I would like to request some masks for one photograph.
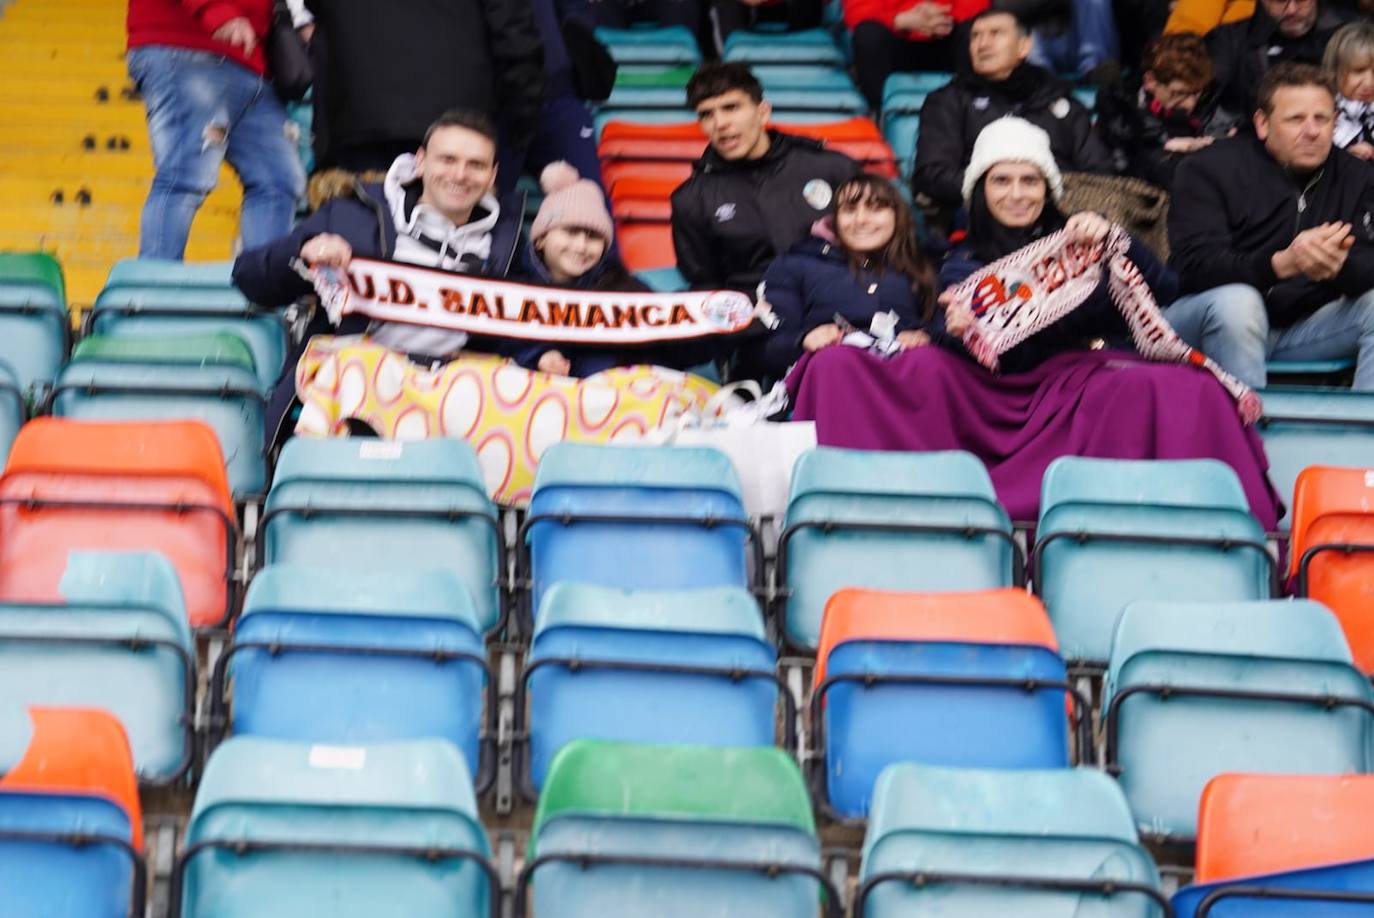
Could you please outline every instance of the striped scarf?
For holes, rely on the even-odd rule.
[[[974,273],[953,290],[954,302],[968,305],[976,319],[963,338],[967,351],[988,370],[997,371],[1000,356],[1061,319],[1087,300],[1098,287],[1106,270],[1110,298],[1127,322],[1137,351],[1148,360],[1185,364],[1210,371],[1237,402],[1241,420],[1252,425],[1261,414],[1260,396],[1201,352],[1185,343],[1166,321],[1138,267],[1126,256],[1132,237],[1115,224],[1103,241],[1092,246],[1071,242],[1064,229],[1036,241]]]

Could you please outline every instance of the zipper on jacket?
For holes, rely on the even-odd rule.
[[[1297,199],[1297,212],[1295,218],[1295,224],[1294,235],[1296,236],[1301,230],[1302,217],[1307,208],[1307,195],[1313,188],[1324,176],[1324,167],[1316,172],[1312,178],[1299,193]]]

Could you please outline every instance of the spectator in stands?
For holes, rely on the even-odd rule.
[[[1033,64],[1057,73],[1071,73],[1097,82],[1105,74],[1115,75],[1118,71],[1119,43],[1111,0],[993,0],[992,9],[1013,14],[1033,35],[1033,45],[1029,58]]]
[[[762,25],[781,26],[787,31],[791,32],[817,28],[821,24],[824,4],[823,0],[713,0],[710,12],[718,48],[723,50],[725,41],[733,31],[755,29]]]
[[[709,144],[690,176],[672,195],[672,232],[678,269],[695,289],[731,288],[753,294],[770,262],[808,234],[814,222],[829,211],[835,187],[858,172],[860,165],[842,154],[825,150],[819,142],[767,128],[771,107],[763,98],[762,87],[746,64],[715,62],[701,66],[686,87],[688,105],[694,109]]]
[[[1248,20],[1255,12],[1256,0],[1176,0],[1170,13],[1164,30],[1166,34],[1190,33],[1205,35],[1219,26]]]
[[[1337,121],[1332,140],[1336,146],[1364,160],[1374,159],[1374,23],[1361,21],[1347,24],[1336,31],[1326,49],[1323,66],[1334,79],[1337,90]]]
[[[1336,93],[1329,79],[1314,66],[1288,62],[1270,69],[1261,84],[1253,134],[1218,142],[1184,162],[1177,173],[1169,220],[1171,264],[1179,273],[1185,295],[1170,308],[1168,316],[1181,335],[1252,387],[1263,387],[1266,380],[1266,359],[1319,360],[1355,357],[1358,361],[1354,382],[1357,389],[1374,389],[1374,186],[1369,165],[1333,147]]]
[[[312,286],[292,266],[297,261],[345,268],[355,254],[489,276],[505,276],[513,263],[523,215],[520,207],[499,203],[492,192],[496,174],[496,131],[490,119],[482,112],[455,110],[445,113],[429,127],[417,152],[397,157],[382,184],[366,184],[351,178],[335,197],[281,238],[240,255],[233,267],[233,282],[253,303],[286,304],[314,292]],[[367,331],[374,342],[424,361],[448,360],[468,343],[464,333],[397,323],[374,323]],[[295,393],[292,378],[295,360],[290,360],[269,412],[273,429]],[[340,331],[355,334],[366,328],[354,317],[346,317]],[[324,333],[323,322],[312,330]]]
[[[1202,37],[1191,34],[1170,34],[1157,39],[1146,51],[1143,73],[1139,81],[1119,81],[1099,92],[1097,126],[1119,171],[1169,189],[1177,162],[1232,132],[1237,122],[1219,109],[1212,84],[1213,66]]]
[[[930,94],[922,108],[913,181],[914,191],[951,210],[962,204],[964,171],[980,131],[997,119],[1013,113],[1048,132],[1054,157],[1062,170],[1101,173],[1113,173],[1110,157],[1093,130],[1090,112],[1072,96],[1068,86],[1047,71],[1026,62],[1032,46],[1031,36],[1012,14],[988,10],[974,19],[971,30],[970,50],[973,74],[958,74],[950,84]]]
[[[182,259],[194,214],[218,181],[221,164],[227,159],[244,186],[239,233],[245,247],[260,246],[288,230],[306,179],[288,131],[285,111],[265,77],[264,41],[272,20],[273,0],[223,0],[214,3],[177,0],[129,0],[127,67],[145,102],[155,172],[142,214],[139,251],[141,257]]]
[[[356,173],[388,169],[397,157],[417,150],[429,124],[449,109],[479,110],[501,122],[504,146],[525,151],[534,136],[544,98],[544,68],[540,38],[528,0],[392,0],[311,0],[315,28],[311,43],[314,72],[314,147],[318,169],[339,168]]]
[[[818,222],[812,234],[772,263],[764,277],[762,294],[777,322],[760,346],[754,364],[771,378],[780,379],[801,354],[840,344],[850,330],[868,332],[875,319],[894,334],[900,348],[923,346],[931,339],[920,327],[932,311],[934,273],[916,241],[914,219],[909,205],[886,178],[865,173],[850,179],[837,188],[832,213]]]
[[[1328,39],[1346,14],[1331,0],[1323,8],[1317,0],[1260,0],[1250,18],[1218,27],[1208,34],[1207,40],[1215,66],[1215,75],[1221,105],[1239,119],[1249,120],[1256,107],[1256,91],[1267,69],[1281,62],[1294,61],[1320,65]]]
[[[960,26],[989,6],[986,0],[844,0],[843,7],[846,24],[853,32],[853,57],[859,86],[873,111],[881,109],[883,86],[888,76],[897,72],[967,70],[967,29]]]

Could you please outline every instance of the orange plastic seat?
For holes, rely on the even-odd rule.
[[[1374,858],[1374,775],[1319,776],[1307,775],[1222,774],[1209,781],[1201,796],[1196,856],[1196,883],[1209,883],[1243,877]]]
[[[671,227],[667,222],[617,222],[616,233],[623,264],[631,272],[676,266],[676,255],[673,243]]]
[[[198,421],[144,422],[98,422],[37,418],[24,426],[16,439],[0,484],[0,599],[47,603],[61,599],[59,585],[72,550],[149,550],[163,553],[177,569],[192,626],[211,627],[224,622],[231,605],[230,579],[236,538],[235,512],[217,438],[211,428]]]
[[[660,203],[668,206],[671,195],[681,183],[673,179],[634,176],[621,178],[616,184],[611,196],[613,210],[618,212],[622,206],[640,203]]]
[[[619,183],[629,180],[640,179],[649,179],[674,182],[676,187],[688,179],[692,171],[692,160],[659,161],[647,159],[643,160],[613,160],[602,163],[602,183],[614,197]]]
[[[873,640],[997,644],[1040,646],[1057,652],[1058,644],[1048,617],[1039,599],[1023,590],[1006,588],[971,592],[943,593],[897,592],[846,588],[835,593],[826,604],[819,640],[814,685],[824,684],[827,658],[835,647],[846,641]]]
[[[1336,615],[1349,642],[1356,666],[1366,673],[1374,673],[1374,470],[1310,466],[1299,474],[1295,488],[1289,558],[1291,577],[1296,579],[1296,592],[1326,604]],[[1363,550],[1346,551],[1341,548],[1313,549],[1320,546],[1366,546]]]
[[[0,781],[0,790],[89,794],[103,796],[123,808],[131,821],[133,846],[141,852],[143,845],[143,828],[141,808],[129,742],[121,723],[108,712],[97,709],[50,707],[30,707],[29,712],[33,725],[33,734],[23,757]]]

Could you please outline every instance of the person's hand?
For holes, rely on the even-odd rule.
[[[231,46],[240,47],[245,55],[251,54],[257,43],[257,37],[248,18],[244,17],[237,17],[226,22],[217,29],[212,35],[213,39]]]
[[[1208,136],[1200,137],[1180,137],[1172,138],[1166,141],[1163,148],[1166,152],[1177,153],[1189,153],[1198,151],[1210,145],[1215,138]]]
[[[1081,244],[1092,245],[1101,242],[1111,229],[1111,222],[1101,215],[1093,212],[1084,211],[1071,216],[1066,223],[1066,229],[1068,237],[1071,241]]]
[[[1354,240],[1349,223],[1332,222],[1319,225],[1299,233],[1288,247],[1274,255],[1272,261],[1276,274],[1283,280],[1300,274],[1313,281],[1320,282],[1331,280],[1340,272]]]
[[[571,364],[568,358],[557,350],[550,350],[543,353],[538,360],[537,367],[540,371],[554,375],[565,376],[571,375]]]
[[[352,257],[351,245],[342,237],[334,234],[324,233],[313,237],[304,243],[300,251],[300,257],[308,264],[339,268],[346,268]]]
[[[925,331],[919,330],[905,330],[897,333],[896,337],[896,341],[899,347],[903,350],[913,349],[925,346],[930,343],[930,337]]]
[[[297,32],[303,42],[308,44],[311,40],[315,31],[315,24],[311,22],[297,28]]]
[[[1348,146],[1345,151],[1359,158],[1365,160],[1374,160],[1374,144],[1362,142]]]
[[[945,328],[952,335],[956,337],[962,337],[972,326],[975,320],[972,310],[967,305],[955,303],[952,291],[948,290],[937,296],[937,303],[944,307],[945,313]]]
[[[925,0],[897,14],[894,18],[894,26],[900,30],[914,32],[940,38],[947,36],[952,31],[954,23],[948,8],[938,3]]]
[[[806,334],[802,341],[802,348],[806,351],[817,351],[840,342],[843,336],[837,325],[832,323],[816,327]]]

